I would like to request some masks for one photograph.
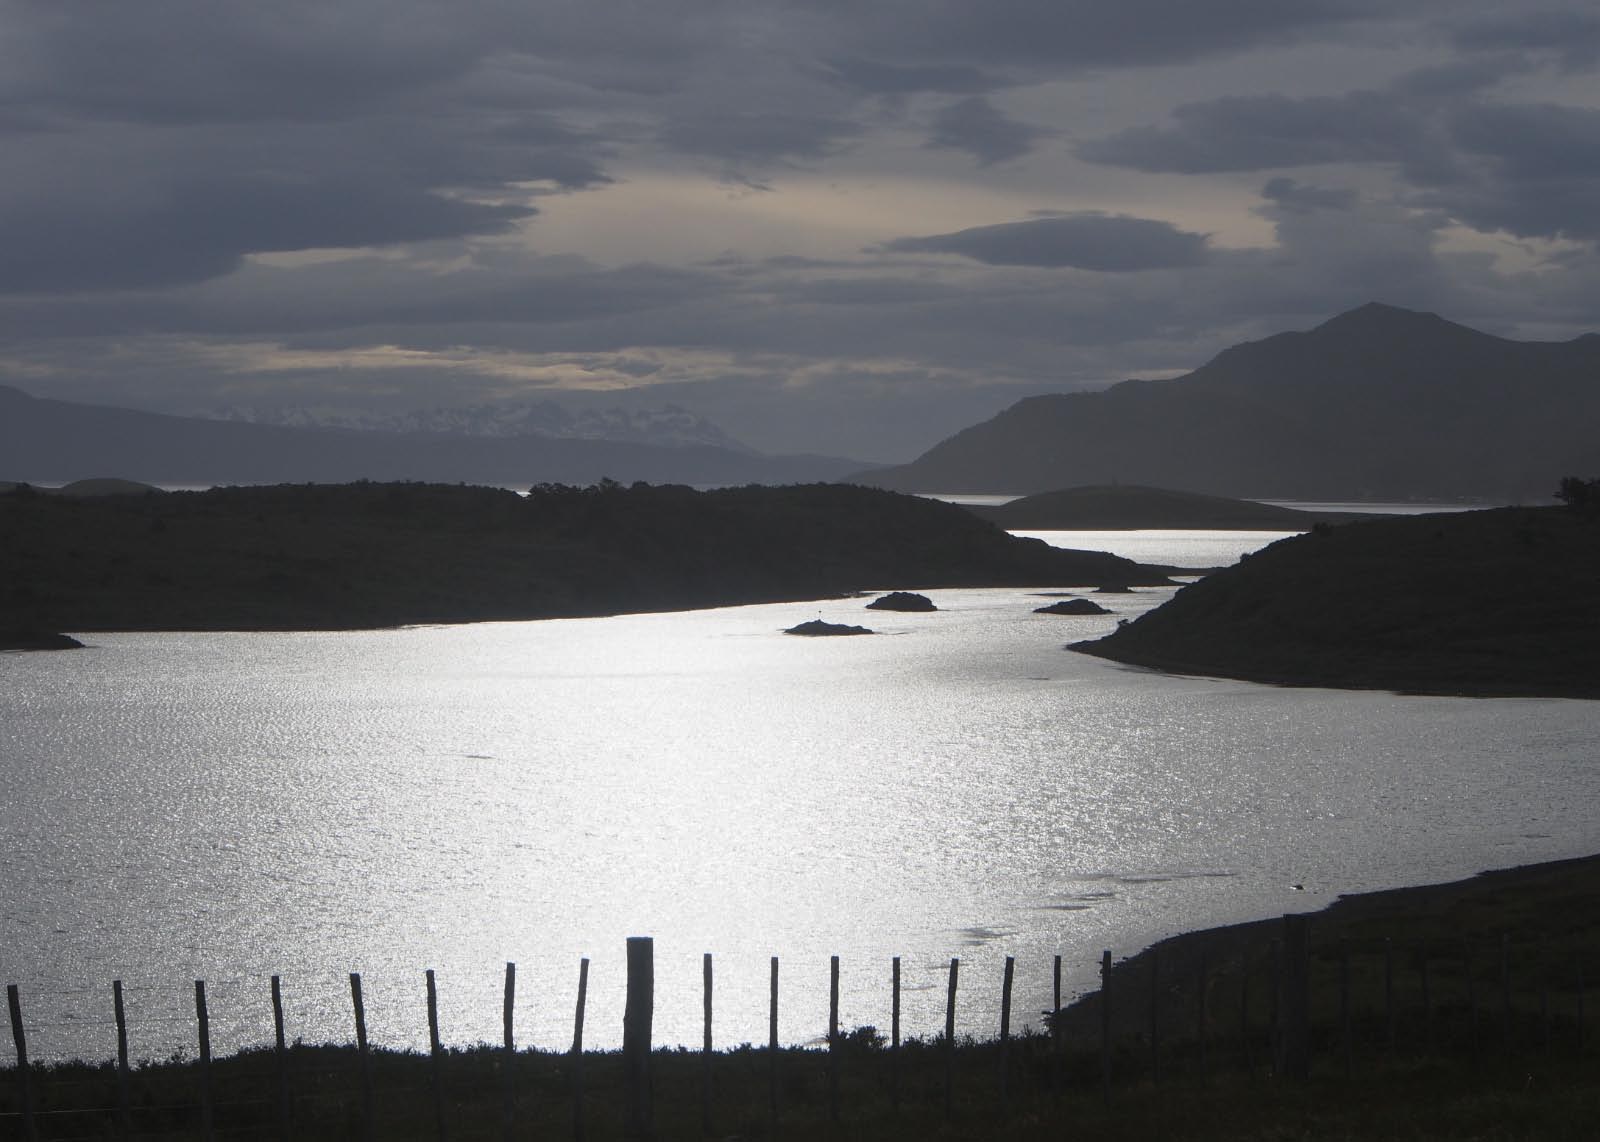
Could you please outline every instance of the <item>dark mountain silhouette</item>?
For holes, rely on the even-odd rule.
[[[360,479],[464,482],[524,487],[536,482],[594,483],[601,479],[699,484],[788,483],[837,478],[861,467],[859,462],[812,456],[766,457],[712,445],[656,446],[620,441],[525,436],[504,438],[471,437],[440,433],[392,433],[304,428],[199,419],[33,397],[17,388],[0,385],[0,479],[56,484],[107,471],[132,480],[173,485],[264,484],[291,481],[338,482]]]
[[[1209,529],[1279,531],[1309,530],[1318,523],[1339,523],[1374,517],[1370,514],[1347,512],[1313,512],[1231,498],[1145,487],[1118,485],[1073,488],[1027,496],[1002,505],[966,505],[968,510],[1009,530]]]
[[[1075,644],[1072,649],[1131,664],[1178,672],[1299,685],[1389,689],[1438,694],[1600,696],[1600,519],[1570,507],[1539,507],[1393,517],[1329,527],[1282,540],[1179,591],[1172,599],[1098,641]]]
[[[682,486],[538,486],[526,496],[497,489],[457,485],[358,483],[254,487],[96,497],[47,496],[25,488],[0,495],[0,630],[324,629],[608,614],[821,598],[886,587],[1151,585],[1169,583],[1166,572],[1101,552],[1066,551],[1010,535],[954,505],[850,485],[750,486],[701,492]]]
[[[1561,343],[1512,342],[1429,315],[1370,303],[1307,332],[1287,333],[1232,347],[1192,373],[1167,381],[1127,381],[1100,392],[1032,397],[936,446],[911,464],[859,475],[860,481],[905,491],[1029,493],[1089,484],[1129,483],[1238,497],[1319,500],[1462,498],[1500,502],[1544,495],[1566,472],[1600,472],[1600,334]]]

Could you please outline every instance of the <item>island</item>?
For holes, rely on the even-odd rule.
[[[928,612],[937,611],[937,606],[926,595],[903,591],[894,591],[881,597],[866,605],[866,609],[884,610],[902,612]]]
[[[465,485],[371,483],[237,487],[143,495],[71,497],[17,489],[0,497],[0,627],[74,631],[355,629],[411,624],[585,616],[852,596],[891,584],[922,588],[993,586],[1089,588],[1105,584],[1171,585],[1172,568],[1146,566],[1102,552],[1067,551],[1010,534],[953,504],[851,485],[750,486],[702,491],[679,485],[603,483],[589,486],[537,485],[525,493]]]
[[[1168,489],[1128,485],[1095,485],[1069,488],[1026,496],[1000,505],[967,505],[969,511],[1010,530],[1136,530],[1141,529],[1276,531],[1307,531],[1318,523],[1335,524],[1375,518],[1375,513],[1308,511],[1247,500]]]
[[[1600,698],[1600,516],[1578,505],[1392,517],[1325,528],[1283,539],[1177,592],[1172,599],[1099,640],[1075,643],[1070,649],[1132,665],[1174,672],[1292,685],[1380,689],[1444,695]]]
[[[857,625],[832,623],[819,619],[813,619],[783,630],[785,634],[812,637],[851,636],[875,634],[871,629]]]
[[[1034,613],[1041,614],[1073,616],[1094,616],[1112,613],[1106,608],[1086,598],[1063,599],[1064,600],[1034,609]]]
[[[0,651],[47,651],[77,649],[82,649],[84,644],[76,639],[64,634],[30,629],[0,629]]]

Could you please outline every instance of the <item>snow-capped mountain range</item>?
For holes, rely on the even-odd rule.
[[[716,425],[680,406],[668,405],[653,409],[585,409],[574,412],[550,400],[536,402],[425,409],[396,414],[337,408],[231,406],[201,413],[207,419],[292,427],[397,434],[419,433],[456,436],[502,438],[531,436],[551,438],[612,441],[665,446],[707,445],[753,455],[753,450],[729,436]]]

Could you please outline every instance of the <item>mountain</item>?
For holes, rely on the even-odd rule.
[[[1166,571],[1101,552],[1067,551],[1010,535],[954,505],[850,485],[747,486],[700,492],[681,486],[538,486],[528,494],[462,485],[356,483],[215,488],[208,491],[77,498],[17,490],[0,495],[0,630],[325,629],[594,615],[831,597],[867,589],[988,585],[1063,586],[1171,584]]]
[[[1600,564],[1600,518],[1565,507],[1538,507],[1391,517],[1327,528],[1279,541],[1181,590],[1172,599],[1098,641],[1075,644],[1072,649],[1134,665],[1177,672],[1294,685],[1389,689],[1430,694],[1529,695],[1600,698],[1600,593],[1594,589]]]
[[[1516,342],[1488,335],[1428,314],[1369,303],[1306,332],[1285,333],[1232,347],[1188,375],[1163,381],[1128,381],[1099,392],[1032,397],[942,442],[908,465],[861,474],[861,481],[905,491],[1025,494],[1081,485],[1130,483],[1236,497],[1333,501],[1367,499],[1469,499],[1499,501],[1548,496],[1563,475],[1600,473],[1600,334],[1561,343]]]
[[[154,484],[266,484],[284,482],[338,482],[360,479],[462,482],[523,487],[536,483],[592,484],[602,479],[699,484],[788,483],[835,479],[860,468],[859,462],[812,456],[764,456],[730,447],[700,443],[678,446],[532,435],[478,436],[439,432],[400,433],[285,426],[192,418],[33,397],[17,388],[0,385],[0,479],[54,484],[106,473]]]
[[[480,437],[539,437],[567,439],[604,440],[675,447],[705,445],[753,455],[754,450],[727,435],[720,427],[678,405],[633,409],[612,408],[571,410],[552,400],[532,402],[443,407],[392,414],[335,408],[262,408],[235,405],[199,414],[206,419],[295,427],[393,433],[424,433]]]
[[[1138,486],[1117,485],[1072,488],[1023,497],[1002,505],[964,505],[972,512],[1008,530],[1222,529],[1227,530],[1304,531],[1320,523],[1340,523],[1376,517],[1356,512],[1313,512],[1236,499]]]

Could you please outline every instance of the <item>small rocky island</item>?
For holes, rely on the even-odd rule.
[[[1086,598],[1071,598],[1034,609],[1034,613],[1041,614],[1075,616],[1089,616],[1111,614],[1110,610]]]
[[[1600,697],[1600,511],[1573,506],[1499,509],[1388,518],[1323,528],[1277,542],[1179,591],[1171,600],[1098,640],[1076,643],[1070,649],[1134,665],[1174,672],[1292,685],[1380,689],[1439,695]]]
[[[903,612],[932,612],[938,609],[931,599],[922,594],[903,591],[895,591],[881,597],[866,605],[867,609]]]
[[[812,637],[823,637],[868,635],[877,633],[863,626],[827,622],[820,619],[815,619],[784,629],[784,634]]]

